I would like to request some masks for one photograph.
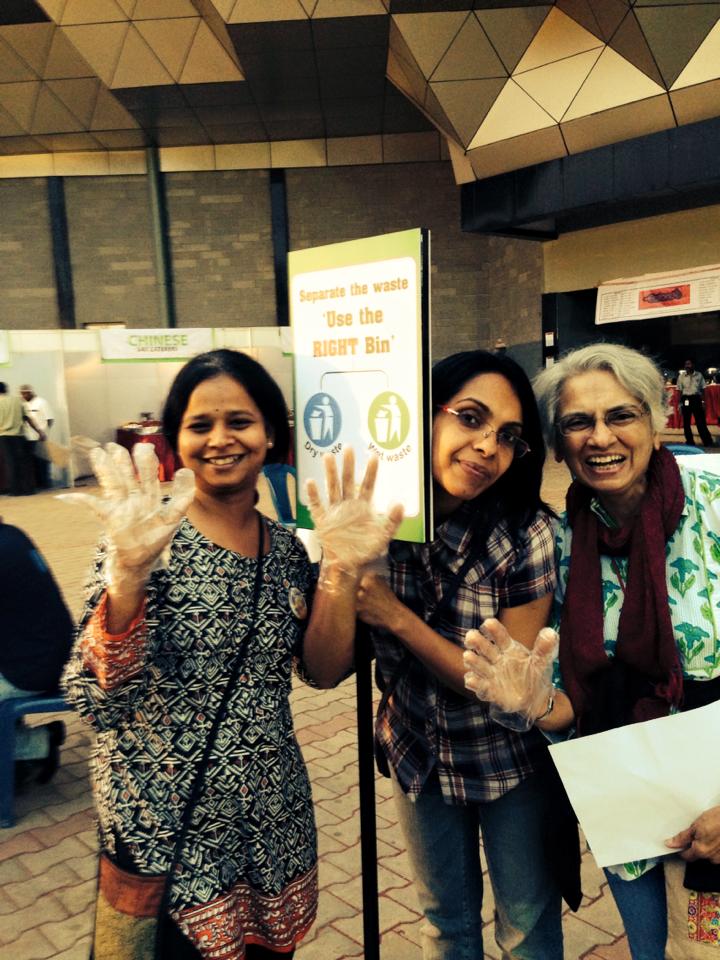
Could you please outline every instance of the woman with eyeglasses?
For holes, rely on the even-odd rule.
[[[567,495],[567,509],[556,530],[557,587],[551,623],[559,632],[560,645],[553,686],[542,666],[553,658],[550,643],[526,675],[536,679],[527,685],[523,709],[530,721],[544,731],[562,731],[575,724],[576,734],[582,736],[704,705],[720,699],[720,476],[689,468],[694,461],[678,462],[659,442],[666,419],[666,395],[660,370],[645,355],[624,346],[603,343],[573,351],[536,377],[535,388],[547,438],[560,462],[564,460],[574,478]],[[716,806],[667,843],[689,861],[684,900],[680,951],[671,956],[689,960],[713,942],[717,947],[720,918],[720,812]],[[626,928],[633,960],[664,960],[668,930],[665,873],[673,877],[683,862],[674,855],[664,864],[654,859],[608,868],[605,872]],[[468,637],[468,687],[505,709],[512,709],[509,687],[499,682],[513,653],[522,652],[496,623]]]
[[[390,549],[390,583],[368,574],[360,582],[358,616],[373,627],[379,682],[383,693],[376,725],[376,753],[380,767],[390,770],[399,815],[426,921],[422,934],[424,960],[454,960],[483,957],[481,913],[483,886],[479,839],[481,833],[495,897],[495,937],[505,959],[562,960],[561,897],[547,852],[546,828],[551,813],[544,778],[547,750],[538,731],[517,733],[491,722],[487,705],[470,698],[464,684],[463,639],[467,630],[487,617],[497,617],[513,635],[530,645],[548,618],[555,581],[551,521],[539,494],[545,451],[532,387],[522,369],[510,358],[481,351],[458,353],[439,362],[432,371],[432,465],[435,527],[431,543],[418,545],[395,542]]]

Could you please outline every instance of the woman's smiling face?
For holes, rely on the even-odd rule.
[[[498,442],[498,431],[508,431],[519,436],[522,430],[522,409],[520,401],[509,381],[501,374],[490,372],[477,375],[466,382],[447,402],[444,406],[457,412],[454,414],[442,409],[436,414],[433,424],[432,449],[432,464],[435,493],[439,517],[446,517],[463,502],[474,499],[494,484],[509,468],[513,461],[513,449],[506,444]],[[477,412],[478,421],[485,421],[485,427],[472,430],[462,425],[456,413]]]
[[[264,464],[270,438],[262,414],[247,390],[235,379],[224,373],[201,382],[191,394],[182,418],[178,435],[178,453],[184,465],[194,471],[198,488],[208,493],[226,493],[256,485],[258,475]]]
[[[594,426],[589,431],[573,433],[560,437],[559,458],[564,459],[577,480],[596,491],[601,500],[611,509],[611,504],[622,507],[632,506],[642,498],[646,488],[646,476],[651,455],[660,444],[642,401],[628,392],[611,372],[604,370],[594,370],[568,378],[563,387],[557,413],[558,423],[575,414],[594,420]],[[608,426],[604,421],[609,412],[642,410],[642,415],[624,425]]]

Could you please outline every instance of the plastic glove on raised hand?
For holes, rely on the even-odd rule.
[[[516,731],[528,731],[535,721],[549,712],[553,687],[551,681],[553,664],[558,648],[558,634],[547,627],[540,631],[531,650],[513,639],[498,619],[490,618],[477,630],[468,631],[465,638],[466,651],[462,657],[466,668],[465,686],[474,692],[478,698],[490,704],[490,716],[496,722]]]
[[[323,553],[323,567],[334,567],[357,577],[366,565],[383,556],[402,519],[403,509],[401,505],[394,505],[386,516],[379,515],[373,508],[372,501],[378,466],[377,457],[370,456],[360,488],[356,488],[354,476],[355,468],[353,451],[347,447],[343,452],[342,478],[339,478],[335,459],[329,454],[323,458],[328,502],[326,507],[322,502],[315,482],[308,479],[307,488],[308,501],[312,519]]]
[[[174,477],[169,498],[163,498],[158,477],[158,462],[153,445],[135,444],[132,458],[126,449],[110,442],[105,449],[98,447],[91,452],[91,462],[103,494],[101,498],[86,494],[62,494],[58,499],[88,505],[103,523],[107,542],[106,576],[108,584],[119,593],[137,589],[145,584],[152,570],[163,562],[163,552],[170,542],[194,496],[195,480],[193,472],[185,468],[178,470]]]

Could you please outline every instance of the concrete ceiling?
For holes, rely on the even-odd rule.
[[[720,2],[645,0],[423,0],[4,0],[0,5],[0,154],[13,155],[207,145],[323,141],[439,130],[447,140],[458,181],[467,181],[720,115]]]

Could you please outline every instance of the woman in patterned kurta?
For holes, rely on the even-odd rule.
[[[590,734],[720,700],[720,477],[694,468],[693,460],[679,466],[658,439],[666,418],[663,378],[653,363],[639,352],[614,344],[597,344],[574,351],[540,374],[534,383],[549,440],[574,477],[556,532],[558,579],[553,618],[560,635],[560,654],[555,675],[554,707],[535,723],[545,731],[565,731],[574,723],[576,735]],[[720,941],[720,809],[715,807],[701,815],[689,829],[666,843],[691,861],[685,876],[684,923],[670,928],[681,944],[677,957],[687,960]],[[633,960],[664,960],[669,921],[664,874],[673,877],[669,890],[683,889],[673,879],[683,861],[674,857],[610,867],[605,872],[625,925]]]
[[[112,866],[146,877],[167,874],[192,780],[236,656],[243,658],[238,680],[219,731],[170,886],[163,955],[178,960],[201,957],[229,960],[291,954],[315,918],[317,897],[316,838],[308,778],[294,734],[288,699],[293,661],[323,687],[336,681],[346,667],[354,626],[354,575],[327,566],[319,587],[302,545],[279,524],[261,519],[254,506],[257,477],[269,451],[280,460],[288,449],[286,409],[279,389],[262,367],[246,355],[224,350],[194,358],[178,375],[165,405],[164,428],[170,442],[195,475],[195,495],[171,540],[167,565],[148,576],[136,576],[136,556],[122,539],[100,553],[76,648],[65,678],[69,697],[98,734],[93,773],[102,848]],[[261,554],[260,598],[253,625],[251,599]],[[96,960],[102,955],[105,931],[96,929]],[[104,476],[106,496],[115,489],[117,476]],[[122,873],[111,875],[120,892],[115,901],[122,902]],[[140,948],[123,956],[146,957]]]

